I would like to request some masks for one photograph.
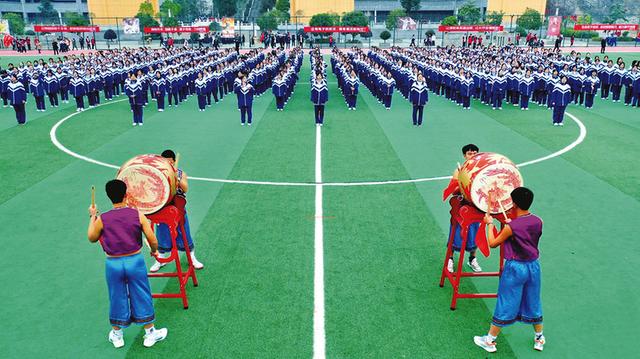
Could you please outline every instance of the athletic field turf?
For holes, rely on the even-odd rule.
[[[27,126],[17,128],[12,108],[0,109],[0,136],[2,245],[0,358],[138,358],[163,356],[181,358],[309,358],[325,338],[327,358],[482,358],[487,354],[473,344],[473,336],[486,333],[496,300],[460,299],[456,311],[450,311],[451,286],[438,287],[448,230],[449,206],[440,198],[448,180],[432,180],[414,183],[365,185],[356,183],[448,176],[462,157],[459,147],[473,141],[483,150],[505,154],[518,164],[539,159],[577,143],[566,153],[520,168],[526,184],[537,194],[532,209],[545,220],[541,249],[546,346],[543,353],[534,352],[531,327],[515,324],[499,336],[497,357],[595,358],[635,357],[637,324],[640,319],[640,279],[632,273],[640,266],[639,245],[634,235],[640,215],[640,110],[598,100],[592,110],[571,106],[567,111],[586,128],[566,116],[564,128],[551,126],[551,111],[534,105],[527,113],[509,105],[497,112],[475,101],[467,112],[433,93],[425,110],[425,124],[421,129],[411,126],[411,105],[396,92],[391,111],[386,111],[362,85],[356,112],[348,111],[330,73],[330,97],[322,130],[313,126],[313,109],[309,99],[309,60],[306,54],[299,82],[284,112],[277,112],[270,92],[254,101],[254,127],[240,127],[235,95],[200,113],[195,98],[159,114],[152,102],[145,110],[145,127],[131,127],[131,113],[124,96],[75,116],[74,103],[39,114],[29,98]],[[178,299],[156,299],[157,325],[169,327],[168,339],[150,349],[143,348],[140,327],[125,330],[126,347],[116,351],[106,339],[109,330],[107,289],[104,277],[104,253],[86,239],[90,185],[97,185],[97,206],[104,212],[110,207],[102,186],[115,175],[115,170],[69,156],[51,143],[49,130],[64,117],[68,119],[57,128],[56,139],[72,152],[118,166],[134,155],[172,148],[182,154],[181,165],[191,178],[188,209],[198,257],[206,267],[197,273],[200,287],[188,287],[190,309],[184,311]],[[497,278],[463,280],[462,291],[496,292]],[[155,292],[176,292],[175,282],[155,278],[150,281]],[[210,182],[194,178],[287,182],[275,185]],[[497,250],[488,258],[479,258],[484,271],[497,268]],[[314,299],[326,316],[314,328]],[[323,287],[314,286],[314,275],[324,274]]]

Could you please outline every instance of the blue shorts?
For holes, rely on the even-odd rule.
[[[133,322],[140,325],[148,324],[153,322],[155,318],[151,291],[148,279],[146,266],[142,254],[139,253],[134,255],[123,257],[108,257],[106,260],[105,270],[110,300],[110,311],[109,318],[112,326],[127,327]]]
[[[156,225],[156,235],[158,242],[159,247],[158,249],[160,253],[166,253],[171,251],[172,247],[172,241],[168,225],[162,224]],[[187,216],[185,212],[184,226],[186,234],[187,240],[190,250],[194,250],[194,246],[190,231],[188,216]],[[177,232],[178,235],[176,239],[177,246],[179,251],[184,251],[184,245],[182,237],[182,233],[180,227],[178,227]]]
[[[506,260],[499,282],[497,303],[495,309],[492,322],[495,326],[502,327],[510,325],[518,321],[528,324],[541,324],[543,320],[540,294],[541,290],[541,272],[538,260],[524,262],[513,260]]]
[[[475,240],[480,224],[478,221],[477,223],[473,223],[469,226],[468,235],[467,241],[465,249],[467,252],[477,250],[477,246]],[[459,251],[462,245],[461,226],[458,224],[456,224],[452,247],[454,251]],[[451,234],[452,227],[450,227],[450,232]]]

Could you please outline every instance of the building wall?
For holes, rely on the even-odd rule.
[[[290,0],[290,11],[291,17],[298,16],[303,16],[307,18],[300,18],[300,22],[308,23],[311,17],[316,14],[321,13],[333,12],[341,15],[342,13],[349,12],[354,10],[354,0]]]
[[[94,24],[99,25],[113,25],[117,22],[121,22],[122,18],[133,17],[138,11],[140,4],[144,2],[144,0],[88,0],[88,10],[94,17]],[[158,0],[150,0],[156,14],[159,10]]]
[[[526,8],[531,8],[536,10],[543,14],[545,13],[546,6],[547,0],[488,0],[487,13],[494,11],[497,12],[503,11],[507,15],[519,15],[523,14]]]

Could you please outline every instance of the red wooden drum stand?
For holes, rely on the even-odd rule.
[[[186,232],[184,226],[184,218],[176,207],[172,205],[168,205],[156,213],[145,215],[153,224],[163,224],[168,225],[172,241],[172,247],[170,256],[166,258],[155,257],[161,263],[175,262],[176,266],[176,272],[153,273],[149,273],[147,277],[177,277],[179,282],[180,293],[164,293],[152,294],[152,298],[182,298],[183,309],[188,309],[188,301],[185,286],[191,277],[194,287],[198,287],[198,282],[196,276],[191,257],[191,253],[186,236]],[[188,261],[188,267],[187,271],[183,271],[177,246],[177,228],[180,228],[182,235],[182,240],[184,245],[186,257]]]
[[[500,246],[500,266],[498,272],[463,272],[463,264],[465,256],[465,251],[470,226],[475,223],[481,223],[476,236],[476,243],[481,252],[488,257],[489,250],[486,238],[486,226],[483,222],[483,218],[485,214],[472,205],[465,204],[461,196],[453,196],[449,202],[451,206],[451,228],[439,286],[444,288],[445,278],[450,282],[453,288],[453,294],[450,309],[455,311],[458,298],[493,298],[497,297],[497,293],[460,293],[459,288],[460,282],[463,277],[487,277],[500,276],[503,269],[503,260],[504,258],[502,246]],[[448,260],[453,254],[452,246],[456,225],[460,225],[462,242],[458,260],[457,266],[452,273],[447,270],[447,264]]]

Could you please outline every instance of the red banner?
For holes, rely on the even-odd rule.
[[[547,36],[552,37],[559,36],[560,34],[560,30],[562,21],[562,17],[560,16],[549,16],[548,21],[548,23]]]
[[[576,24],[574,26],[574,30],[591,31],[596,31],[601,30],[605,31],[610,30],[614,30],[637,31],[640,25],[634,24]]]
[[[441,25],[437,28],[439,32],[491,32],[504,31],[504,26],[500,25],[461,25],[451,26]]]
[[[341,33],[363,33],[371,31],[368,26],[363,26],[365,27],[359,26],[304,26],[304,32],[306,33],[310,32],[311,33],[330,33],[334,32]]]
[[[70,32],[74,33],[79,32],[99,32],[100,30],[99,26],[66,26],[58,25],[48,26],[34,25],[34,32]]]
[[[201,33],[208,32],[209,28],[206,26],[178,26],[176,27],[144,27],[144,33]]]

